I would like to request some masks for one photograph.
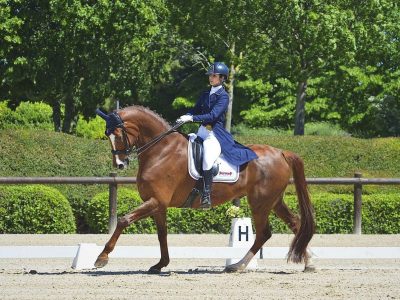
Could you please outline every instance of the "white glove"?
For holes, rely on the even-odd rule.
[[[191,115],[182,115],[182,116],[178,118],[176,122],[179,123],[193,122],[193,116]]]
[[[194,142],[195,138],[196,140],[197,135],[194,133],[189,133],[188,136],[190,141],[193,142]]]

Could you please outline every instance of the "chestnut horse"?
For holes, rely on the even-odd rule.
[[[190,177],[187,170],[188,156],[187,145],[188,141],[186,136],[176,131],[160,116],[149,109],[139,106],[131,106],[107,115],[97,109],[97,114],[107,121],[106,132],[111,143],[114,167],[126,168],[130,151],[137,151],[138,158],[137,188],[144,203],[118,220],[116,229],[95,262],[97,268],[105,266],[108,261],[108,255],[114,248],[118,239],[124,228],[139,220],[150,216],[154,218],[156,224],[161,253],[161,260],[149,269],[149,273],[160,273],[162,268],[167,266],[170,260],[168,250],[166,212],[168,207],[182,207],[195,184],[195,180]],[[294,153],[277,149],[266,145],[248,145],[259,156],[241,167],[240,176],[236,183],[214,183],[212,191],[212,206],[216,206],[228,201],[247,195],[248,203],[251,209],[256,235],[254,243],[247,253],[238,263],[227,266],[225,270],[231,272],[244,270],[250,261],[270,237],[269,215],[272,210],[288,225],[295,235],[289,249],[288,260],[296,263],[305,262],[305,270],[313,269],[307,246],[313,235],[315,226],[313,211],[305,180],[304,168],[302,159]],[[292,174],[294,179],[300,211],[300,217],[291,212],[283,200],[283,195]],[[192,208],[198,208],[201,201],[197,201]]]

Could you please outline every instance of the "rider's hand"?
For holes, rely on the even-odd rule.
[[[194,133],[190,133],[189,132],[188,137],[191,142],[195,142],[194,141],[197,137],[198,136]]]
[[[179,123],[193,122],[193,116],[191,115],[182,115],[182,116],[178,118],[176,122]]]

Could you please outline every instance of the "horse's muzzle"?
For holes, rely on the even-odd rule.
[[[117,156],[115,162],[116,163],[116,167],[121,170],[127,169],[129,164],[129,159],[127,158],[123,160],[120,160]]]

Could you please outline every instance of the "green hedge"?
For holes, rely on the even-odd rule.
[[[81,137],[93,139],[106,139],[105,130],[105,123],[104,121],[101,117],[97,116],[96,117],[88,121],[84,120],[81,116],[79,119],[77,123],[76,130],[76,136]]]
[[[90,231],[94,233],[107,233],[108,231],[109,207],[108,192],[104,192],[96,195],[88,202],[87,209],[86,220],[89,226]],[[125,188],[118,189],[117,214],[120,217],[130,212],[142,203],[142,201],[137,191]],[[153,220],[150,218],[146,218],[134,223],[125,230],[125,233],[155,233],[156,229]]]
[[[315,211],[316,231],[321,234],[346,233],[353,233],[353,195],[347,194],[320,193],[312,195],[312,200]],[[186,209],[170,208],[167,215],[168,233],[229,233],[232,218],[226,213],[231,203],[227,203],[208,211]],[[376,194],[372,195],[363,195],[362,228],[363,233],[378,234],[400,233],[400,197],[396,194]],[[87,220],[93,232],[106,233],[108,222],[108,193],[102,193],[95,196],[90,202],[88,208]],[[118,194],[118,215],[122,216],[131,211],[142,203],[137,192],[129,189],[119,189]],[[155,233],[156,229],[154,222],[149,218],[130,225],[125,232],[134,233]],[[290,233],[289,227],[271,212],[270,219],[271,230],[275,233]],[[287,195],[284,200],[292,210],[297,212],[297,198],[293,195]],[[242,200],[241,205],[244,215],[250,217],[251,213],[246,201]]]
[[[172,208],[168,209],[167,220],[169,233],[229,233],[231,219],[226,213],[227,208],[231,205],[228,203],[209,211]],[[91,232],[98,233],[108,233],[108,191],[97,195],[90,200],[87,207],[87,221]],[[132,189],[120,188],[118,191],[117,212],[118,218],[132,211],[143,202],[138,193]],[[128,233],[156,233],[156,228],[154,221],[150,218],[147,218],[134,223],[123,232]]]
[[[18,107],[14,111],[7,107],[7,101],[2,101],[0,104],[0,129],[9,128],[25,128],[37,129],[54,130],[54,127],[52,117],[52,110],[51,106],[41,102],[21,102]]]
[[[77,176],[100,177],[107,176],[113,170],[109,142],[105,140],[96,140],[76,137],[71,135],[43,130],[0,129],[0,174],[4,177],[19,176],[23,177],[28,176]],[[286,136],[262,136],[238,136],[238,141],[245,143],[263,143],[286,149],[292,150],[305,159],[306,177],[351,177],[354,171],[361,171],[364,177],[400,177],[400,138],[393,138],[371,139],[367,140],[348,137],[331,137],[309,136],[300,137]],[[96,194],[109,190],[107,185],[64,185],[51,186],[56,188],[67,198],[71,205],[76,219],[79,233],[86,233],[90,232],[86,216],[88,203]],[[191,230],[208,230],[212,232],[217,232],[216,225],[210,226],[216,220],[229,230],[230,220],[225,221],[222,217],[215,217],[213,212],[195,212],[197,219],[193,220],[199,226],[193,226]],[[351,201],[353,185],[309,185],[311,193],[315,200],[321,192],[340,194],[348,194]],[[169,212],[169,219],[177,220],[175,225],[170,222],[170,232],[187,232],[190,225],[185,222],[185,218],[194,218],[191,211],[173,212]],[[373,185],[367,185],[363,187],[363,194],[400,194],[400,187],[392,185],[383,186]],[[132,161],[129,171],[118,171],[118,176],[136,176],[137,166],[137,161]],[[285,226],[271,218],[272,228],[280,231],[287,230]],[[0,118],[7,118],[7,110],[1,111],[5,107],[0,106]],[[292,184],[288,188],[288,193],[295,192]],[[331,232],[337,229],[332,225]],[[378,224],[371,224],[375,229]],[[344,232],[351,232],[350,228]]]
[[[370,195],[363,195],[363,202],[362,227],[362,232],[366,234],[396,234],[400,233],[400,194],[372,194]]]
[[[316,226],[316,232],[322,234],[344,234],[353,232],[353,219],[354,209],[353,205],[354,199],[352,194],[316,193],[312,195],[312,201],[315,212]],[[362,212],[362,232],[366,234],[396,234],[400,233],[400,198],[399,194],[372,194],[370,195],[363,195]],[[283,222],[275,216],[270,217],[273,232],[280,233],[286,233],[290,232]],[[293,195],[287,195],[284,200],[293,211],[297,211],[297,198]]]
[[[27,186],[0,186],[0,233],[75,233],[76,229],[75,222],[71,207],[66,198],[60,192],[53,188],[39,185],[29,185]]]
[[[58,133],[42,130],[8,130],[0,130],[0,173],[2,177],[28,176],[33,177],[72,176],[99,177],[108,176],[112,168],[112,160],[110,149],[109,142],[104,140],[95,140],[79,138],[63,133]],[[69,201],[72,207],[77,223],[78,233],[88,233],[88,228],[85,219],[87,202],[95,195],[108,189],[108,185],[84,185],[80,184],[74,185],[60,184],[62,185],[54,185]],[[120,172],[120,176],[135,176],[131,170],[124,172]],[[134,162],[130,165],[135,166]]]

